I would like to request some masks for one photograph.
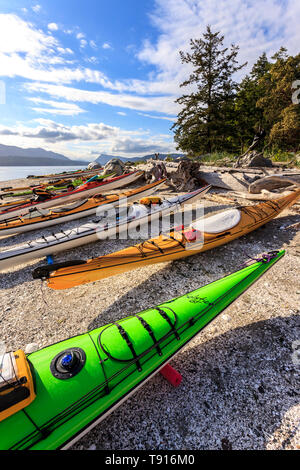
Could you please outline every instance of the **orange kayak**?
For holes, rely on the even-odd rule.
[[[163,234],[157,237],[114,253],[64,267],[58,269],[54,265],[52,273],[50,265],[47,273],[40,277],[47,280],[48,286],[53,289],[64,289],[106,278],[115,275],[152,264],[175,260],[196,254],[220,246],[251,232],[270,221],[287,208],[297,201],[300,196],[300,189],[287,196],[252,206],[240,207],[229,209],[206,218],[196,220],[189,227],[175,229],[167,235]]]

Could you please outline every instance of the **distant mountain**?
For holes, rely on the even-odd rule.
[[[104,165],[109,161],[114,158],[117,158],[121,160],[122,161],[127,161],[127,159],[122,158],[124,157],[115,156],[104,154],[100,154],[94,161],[102,165]]]
[[[65,156],[61,154],[54,152],[45,150],[41,148],[30,148],[24,149],[19,147],[11,146],[0,144],[0,166],[38,166],[36,165],[45,166],[65,166],[84,165],[88,165],[89,162],[86,161],[72,160]]]
[[[102,164],[100,165],[105,165],[107,162],[113,158],[117,158],[124,162],[130,161],[132,163],[143,160],[146,161],[150,159],[154,159],[155,158],[155,154],[151,154],[140,157],[131,157],[133,158],[118,156],[114,156],[105,154],[101,154],[96,158],[96,162]],[[169,157],[176,159],[176,158],[185,156],[183,155],[185,154],[179,154],[175,153],[165,154],[159,153],[159,159],[163,160]]]

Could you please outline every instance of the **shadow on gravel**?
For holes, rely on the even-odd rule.
[[[296,315],[285,318],[280,317],[255,323],[229,331],[202,344],[193,347],[192,343],[172,361],[172,365],[178,369],[183,376],[182,384],[177,388],[173,388],[158,374],[146,384],[131,398],[72,448],[87,448],[93,443],[100,449],[153,449],[264,449],[272,444],[278,449],[286,449],[296,431],[297,419],[285,419],[285,415],[291,408],[299,403],[299,366],[293,365],[292,354],[292,342],[298,339],[297,329],[300,325],[299,319]]]

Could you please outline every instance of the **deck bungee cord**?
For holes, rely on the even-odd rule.
[[[29,405],[6,417],[0,423],[0,448],[11,449],[47,449],[66,448],[94,425],[101,420],[157,372],[205,327],[234,301],[284,255],[284,250],[265,254],[252,264],[231,274],[182,296],[88,332],[49,346],[26,356],[34,379],[36,397]],[[0,404],[3,397],[0,387]]]

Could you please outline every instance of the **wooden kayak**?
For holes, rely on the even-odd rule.
[[[233,208],[194,222],[191,227],[174,229],[168,235],[163,234],[155,238],[116,252],[67,267],[53,267],[37,268],[35,276],[47,280],[48,286],[53,289],[64,289],[102,279],[148,265],[175,260],[203,252],[222,245],[249,233],[270,221],[292,204],[300,197],[300,189],[289,195],[273,201],[269,201],[252,206]]]

